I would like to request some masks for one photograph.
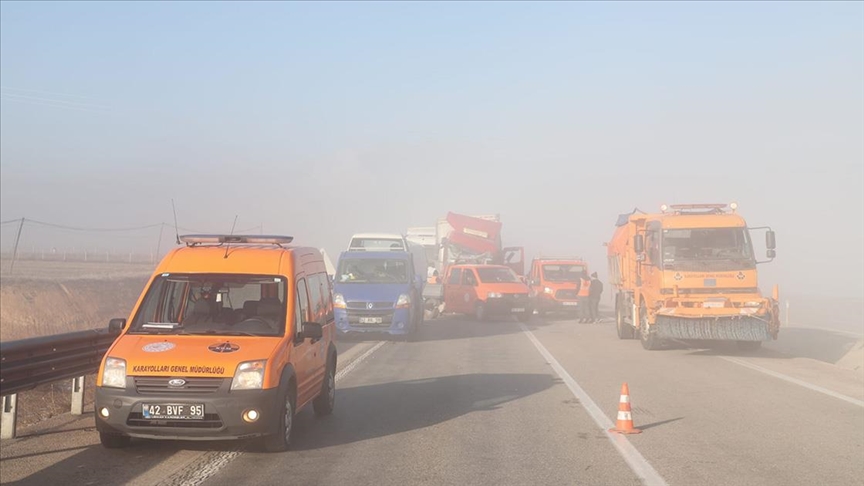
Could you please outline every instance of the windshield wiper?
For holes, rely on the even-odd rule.
[[[252,333],[246,331],[232,330],[206,330],[208,331],[188,332],[184,332],[184,334],[198,335],[220,335],[243,336],[247,336],[256,337],[260,335]]]

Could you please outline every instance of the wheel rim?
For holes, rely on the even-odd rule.
[[[335,377],[332,369],[328,374],[328,400],[331,407],[334,405],[335,401],[336,388],[335,385]]]
[[[640,309],[640,333],[641,337],[644,341],[648,341],[649,337],[648,329],[647,316],[647,310],[643,305]]]
[[[285,414],[283,418],[285,426],[284,433],[284,438],[286,443],[288,443],[290,438],[291,432],[293,425],[293,407],[290,396],[286,396],[285,409]]]

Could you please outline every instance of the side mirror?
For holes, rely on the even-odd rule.
[[[774,259],[776,256],[776,250],[772,249],[768,249],[767,252],[767,257],[770,259]]]
[[[125,328],[127,320],[124,318],[112,318],[109,322],[108,328],[110,332],[121,332]]]
[[[304,322],[302,325],[302,338],[307,339],[317,340],[323,338],[323,329],[321,324],[313,322]]]
[[[634,249],[635,253],[640,254],[644,252],[644,235],[640,234],[638,234],[634,236]]]
[[[766,232],[766,248],[770,250],[775,250],[776,248],[776,238],[775,234],[773,230],[770,230]]]

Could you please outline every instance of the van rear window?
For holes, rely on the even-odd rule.
[[[281,336],[285,333],[286,311],[286,284],[284,278],[276,276],[225,274],[162,274],[155,279],[148,292],[130,327],[130,333],[147,334],[192,334]]]

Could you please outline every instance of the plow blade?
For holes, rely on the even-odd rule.
[[[651,327],[656,331],[657,337],[665,339],[694,340],[752,341],[767,341],[772,340],[768,322],[754,317],[744,316],[709,318],[684,318],[664,316],[657,316],[655,324]]]

